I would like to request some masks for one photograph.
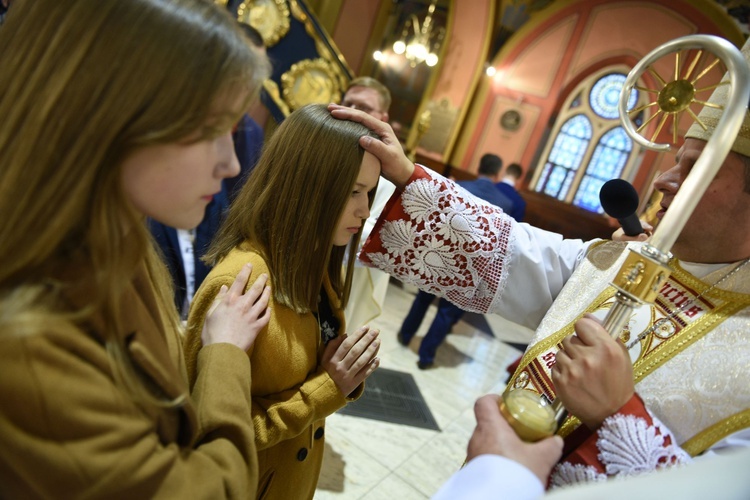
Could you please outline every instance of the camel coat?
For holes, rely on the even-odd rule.
[[[29,328],[30,320],[9,307],[7,300],[0,302],[0,498],[105,498],[109,499],[162,498],[208,499],[253,497],[257,486],[257,461],[250,415],[250,371],[245,352],[229,344],[217,344],[203,348],[197,356],[198,375],[192,394],[180,408],[161,408],[135,401],[116,379],[105,348],[102,317],[95,317],[84,324],[50,324]],[[131,361],[155,394],[171,399],[188,393],[187,379],[178,332],[165,329],[145,268],[137,273],[123,298],[124,308],[116,334],[123,338]],[[79,289],[66,299],[81,306],[89,295]]]
[[[347,399],[339,390],[320,362],[324,348],[318,323],[313,313],[299,314],[288,308],[272,301],[269,325],[260,332],[249,354],[252,376],[252,415],[258,451],[259,479],[258,498],[283,500],[308,499],[314,496],[324,452],[325,418],[344,406],[348,401],[358,398],[363,391],[363,383]],[[185,351],[191,382],[194,377],[201,327],[206,313],[222,285],[230,286],[245,263],[253,263],[252,275],[248,281],[250,286],[262,272],[270,275],[265,261],[247,244],[243,244],[229,253],[210,273],[196,294],[190,310]],[[340,304],[327,279],[324,284],[333,311],[341,323],[340,333],[344,331],[344,318]]]

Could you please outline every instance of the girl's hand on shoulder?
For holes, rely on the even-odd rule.
[[[407,158],[399,141],[389,124],[362,111],[335,104],[329,104],[328,108],[335,118],[353,121],[363,124],[378,136],[380,140],[367,136],[360,137],[360,145],[367,151],[377,157],[381,164],[382,176],[396,185],[398,189],[403,189],[414,171],[414,164]]]
[[[363,326],[352,334],[343,335],[329,341],[323,354],[322,365],[334,381],[339,390],[346,396],[353,392],[379,365],[379,359],[377,355],[380,345],[379,330],[372,330],[367,326]]]
[[[248,263],[243,267],[230,287],[222,286],[207,315],[202,332],[203,346],[218,343],[230,343],[246,351],[251,347],[260,331],[267,326],[270,318],[270,310],[268,306],[270,298],[270,287],[266,285],[269,276],[262,274],[245,293],[244,291],[252,271],[252,265]]]

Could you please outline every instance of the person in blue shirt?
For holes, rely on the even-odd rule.
[[[522,222],[525,215],[526,206],[526,202],[515,187],[522,174],[522,169],[520,165],[516,163],[511,163],[504,171],[502,180],[495,184],[498,190],[511,200],[512,204],[512,209],[505,211],[518,222]]]

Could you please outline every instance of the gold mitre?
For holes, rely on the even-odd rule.
[[[727,104],[730,85],[725,84],[717,88],[713,93],[707,102],[723,106],[724,109],[719,109],[707,106],[704,106],[698,116],[699,120],[708,128],[704,130],[697,121],[692,124],[685,136],[686,138],[690,137],[708,141],[712,135]],[[746,112],[742,126],[734,143],[731,149],[740,154],[750,157],[750,112]],[[744,45],[741,51],[746,61],[750,64],[750,39]],[[728,73],[723,76],[722,82],[729,79]]]

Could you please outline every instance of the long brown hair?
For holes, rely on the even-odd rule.
[[[276,301],[300,313],[315,310],[324,275],[328,274],[333,288],[345,306],[348,298],[354,261],[361,231],[349,242],[346,274],[342,275],[342,263],[347,247],[333,247],[333,239],[338,221],[350,197],[365,153],[358,141],[362,135],[374,135],[362,124],[333,118],[324,105],[311,104],[296,110],[286,118],[266,144],[258,164],[231,206],[226,219],[205,258],[208,263],[216,263],[242,242],[249,242],[263,257],[269,268],[273,285],[272,290]],[[368,195],[371,205],[374,194],[373,189]]]
[[[0,149],[3,164],[0,173],[0,293],[6,326],[14,332],[14,319],[32,317],[25,313],[34,309],[37,321],[25,321],[23,329],[32,333],[53,324],[51,317],[80,324],[96,313],[105,319],[108,350],[115,360],[114,372],[129,382],[127,358],[116,334],[123,290],[130,285],[136,267],[144,264],[164,315],[172,325],[177,325],[167,274],[155,252],[141,216],[132,208],[121,187],[121,163],[132,151],[145,146],[175,142],[199,132],[201,139],[224,132],[241,116],[268,70],[267,61],[251,49],[228,12],[204,0],[138,0],[116,1],[84,0],[16,0],[0,32],[0,89]],[[80,308],[60,299],[74,287],[89,290]],[[86,264],[75,274],[63,272],[74,262]]]

